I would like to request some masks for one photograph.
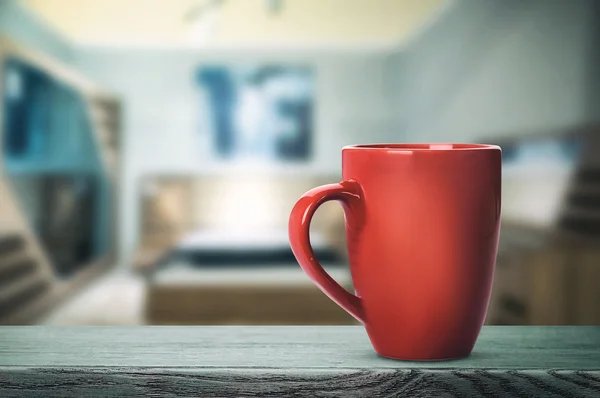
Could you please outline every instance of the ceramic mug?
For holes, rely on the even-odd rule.
[[[404,360],[440,360],[464,357],[470,354],[484,322],[489,302],[498,244],[501,209],[501,149],[497,146],[473,144],[379,144],[348,146],[342,149],[343,182],[315,188],[305,193],[294,206],[289,221],[289,237],[292,250],[302,268],[320,289],[341,307],[364,325],[374,349],[380,356]],[[351,273],[356,295],[348,292],[329,276],[319,263],[310,244],[309,232],[312,216],[321,204],[331,200],[339,201],[344,208],[347,243]]]

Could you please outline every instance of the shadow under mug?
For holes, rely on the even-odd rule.
[[[443,360],[469,356],[484,322],[489,302],[498,244],[501,208],[501,150],[498,146],[473,144],[376,144],[344,147],[342,151],[343,182],[316,187],[305,193],[294,206],[289,221],[289,237],[292,250],[300,265],[312,280],[327,296],[364,325],[374,349],[380,356],[404,360]],[[309,230],[312,216],[321,204],[331,200],[339,201],[344,208],[346,235],[351,273],[356,295],[349,293],[328,275],[319,263],[310,244]]]

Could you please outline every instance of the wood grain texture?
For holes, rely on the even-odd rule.
[[[226,370],[133,368],[119,369],[93,368],[69,368],[65,369],[36,369],[16,370],[0,374],[0,392],[3,397],[73,397],[92,396],[115,397],[150,396],[185,397],[279,397],[283,396],[304,397],[475,397],[479,396],[510,397],[596,397],[600,395],[600,372],[586,371],[557,371],[437,370],[426,369],[314,371],[303,369],[289,371],[269,369],[263,370]]]
[[[189,396],[222,397],[294,396],[301,397],[377,397],[381,396],[416,397],[445,396],[574,397],[600,396],[600,327],[485,327],[471,356],[461,360],[441,362],[406,362],[383,359],[375,355],[362,326],[331,327],[86,327],[74,328],[52,327],[0,327],[0,397],[25,396]]]

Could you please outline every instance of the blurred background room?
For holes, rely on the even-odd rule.
[[[307,189],[341,179],[341,146],[361,143],[436,142],[475,142],[501,145],[503,152],[503,209],[501,239],[488,324],[535,325],[600,325],[600,1],[585,0],[0,0],[0,324],[100,325],[323,324],[354,324],[354,320],[317,289],[298,267],[287,242],[287,220],[293,204]],[[337,281],[352,290],[346,255],[343,211],[336,203],[320,207],[310,234],[318,258]]]

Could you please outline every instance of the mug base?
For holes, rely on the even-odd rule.
[[[469,357],[471,354],[470,352],[465,354],[447,357],[433,358],[409,358],[386,355],[381,354],[377,353],[378,356],[382,358],[387,359],[399,361],[416,362],[440,362],[457,360],[462,359]]]

